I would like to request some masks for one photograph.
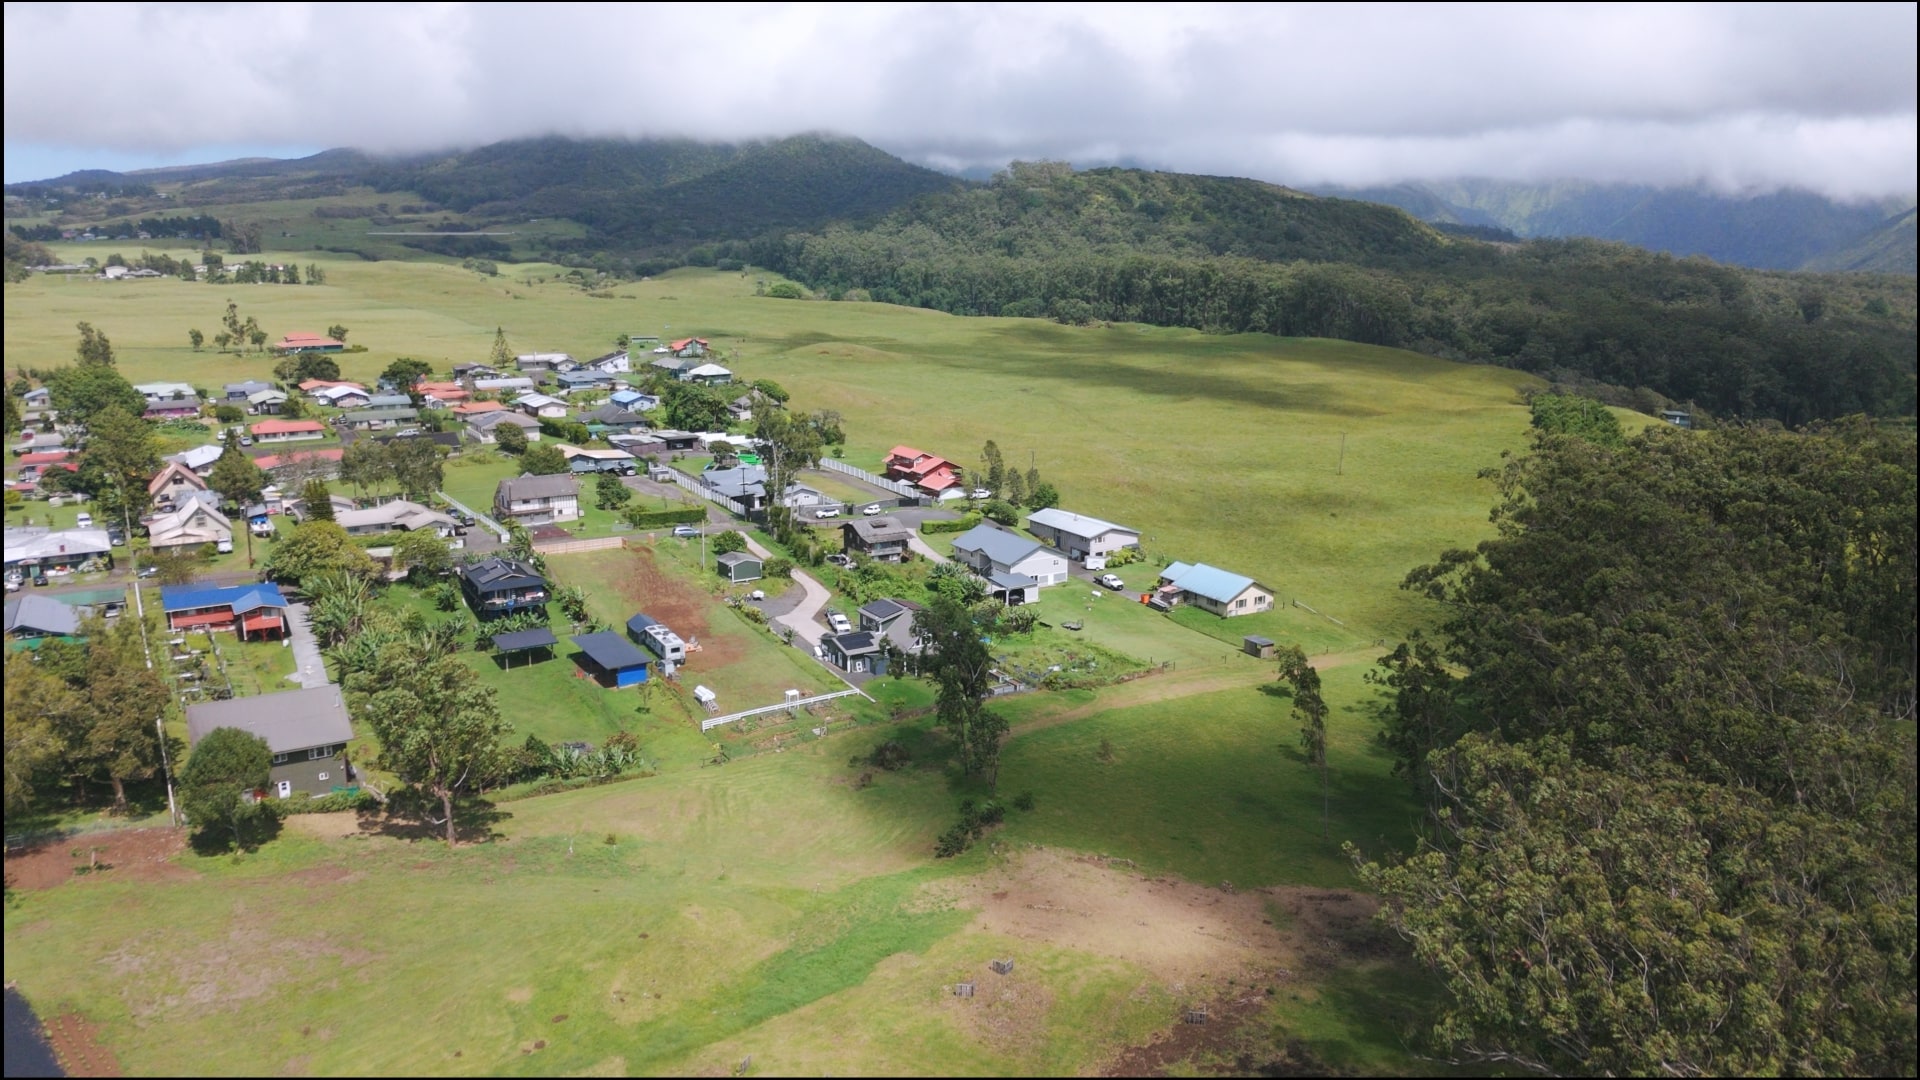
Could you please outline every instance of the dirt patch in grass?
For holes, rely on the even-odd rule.
[[[1102,859],[1037,848],[1017,856],[1002,867],[946,887],[961,905],[978,909],[975,928],[995,935],[1028,939],[1134,963],[1148,970],[1173,993],[1212,997],[1211,987],[1291,964],[1295,951],[1264,914],[1266,897],[1259,893],[1238,893],[1162,878],[1151,878],[1109,867]]]
[[[354,811],[341,811],[332,813],[291,815],[284,820],[284,827],[287,831],[323,839],[338,839],[359,834],[362,830],[358,813]]]
[[[681,578],[663,570],[658,563],[652,550],[643,546],[631,546],[627,549],[629,570],[616,583],[621,595],[638,612],[643,612],[666,624],[684,639],[697,641],[700,649],[688,657],[703,668],[716,668],[742,661],[746,654],[744,644],[733,635],[716,636],[712,634],[708,614],[717,601]]]
[[[110,879],[161,880],[198,878],[197,872],[170,861],[185,849],[186,831],[167,828],[149,828],[93,834],[53,841],[5,855],[4,868],[6,888],[28,891],[48,888],[68,881],[99,877]]]
[[[124,1074],[115,1055],[101,1042],[98,1027],[78,1013],[70,1012],[54,1018],[46,1024],[46,1035],[56,1058],[69,1077],[117,1077]]]

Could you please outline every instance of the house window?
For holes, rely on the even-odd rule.
[[[1244,608],[1248,601],[1244,598],[1234,601],[1234,607],[1239,608]]]
[[[278,753],[273,755],[272,760],[272,764],[277,765],[287,764],[291,759],[291,755],[286,753]]]
[[[322,771],[317,774],[317,779],[321,781],[328,781],[330,778],[330,773]]]
[[[326,747],[311,748],[308,752],[308,760],[321,760],[331,757],[330,748]]]

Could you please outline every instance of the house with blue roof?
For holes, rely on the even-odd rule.
[[[1150,605],[1167,610],[1181,604],[1189,604],[1222,617],[1230,617],[1272,611],[1274,603],[1273,592],[1250,578],[1204,564],[1176,562],[1161,573],[1156,591],[1147,599]]]
[[[1066,582],[1069,578],[1069,563],[1065,554],[1039,541],[986,522],[954,539],[952,547],[954,559],[987,581],[989,595],[1011,606],[1037,601],[1039,588]]]
[[[190,629],[233,630],[244,640],[260,636],[284,637],[287,632],[286,611],[288,604],[276,583],[256,583],[225,587],[211,587],[192,585],[162,586],[162,604],[170,630],[181,631]]]

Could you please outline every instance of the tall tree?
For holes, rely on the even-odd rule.
[[[353,486],[357,492],[363,495],[369,490],[383,487],[394,478],[391,460],[386,447],[370,438],[357,439],[343,450],[339,470],[340,480]]]
[[[225,442],[225,447],[208,477],[208,486],[220,494],[229,505],[239,507],[243,512],[247,506],[258,500],[267,482],[266,476],[251,457],[239,446],[238,439],[229,434]]]
[[[159,735],[156,725],[172,698],[166,684],[149,665],[136,619],[122,618],[109,631],[101,621],[90,621],[87,627],[86,689],[88,724],[82,743],[81,756],[113,785],[115,811],[124,811],[127,805],[125,782],[151,777],[161,765]]]
[[[431,365],[424,361],[407,357],[400,357],[391,362],[379,378],[397,391],[416,396],[415,387],[417,383],[431,375],[433,370]]]
[[[324,480],[317,477],[307,481],[300,490],[304,520],[333,522],[335,518],[330,491]]]
[[[105,333],[94,328],[89,322],[78,322],[77,327],[81,335],[76,354],[78,364],[83,367],[114,367],[115,357],[110,341]]]
[[[384,444],[385,468],[404,495],[418,499],[424,499],[440,489],[444,478],[444,455],[441,447],[426,438],[398,438]]]
[[[187,818],[202,832],[221,830],[230,832],[235,847],[245,847],[245,826],[266,810],[262,805],[246,800],[246,793],[266,788],[270,775],[273,755],[267,742],[258,735],[235,728],[216,728],[201,739],[181,769],[180,801]]]
[[[349,331],[347,327],[341,324],[333,324],[328,327],[326,332],[328,337],[332,339],[343,343],[346,341]]]
[[[500,717],[494,688],[481,683],[473,670],[453,655],[423,657],[410,648],[396,645],[383,650],[371,672],[361,678],[357,714],[364,717],[381,746],[381,763],[406,783],[422,789],[440,802],[447,844],[455,844],[454,798],[493,777],[503,764],[502,741],[513,729]]]
[[[937,592],[930,603],[914,616],[914,633],[929,642],[922,667],[938,686],[936,712],[939,723],[950,731],[959,747],[963,769],[970,775],[986,772],[990,778],[996,773],[1000,733],[1005,731],[1005,723],[989,715],[983,704],[990,695],[992,658],[973,611],[962,602]]]
[[[493,431],[496,444],[502,452],[516,456],[524,454],[530,444],[526,432],[517,426],[509,423],[499,423]]]
[[[986,472],[987,486],[996,493],[1000,492],[1007,479],[1005,462],[997,443],[990,439],[984,444],[982,457]]]
[[[204,344],[205,340],[205,335],[200,329],[190,329],[189,334],[190,343],[192,350],[196,352],[200,351]]]
[[[370,579],[379,571],[369,555],[336,522],[310,520],[299,525],[287,536],[275,544],[267,562],[267,575],[276,580],[299,584],[313,575],[329,572],[343,572]]]
[[[568,472],[567,464],[563,454],[553,444],[544,442],[531,445],[520,457],[523,472],[534,475],[550,475]]]
[[[29,808],[42,777],[59,773],[63,751],[62,732],[74,729],[84,708],[84,699],[47,664],[35,663],[31,651],[10,652],[5,661],[4,712],[5,751],[4,755],[5,813],[10,816]]]
[[[1320,676],[1299,646],[1291,646],[1280,655],[1279,679],[1290,685],[1293,699],[1292,714],[1300,725],[1300,743],[1309,765],[1319,769],[1323,786],[1323,837],[1330,826],[1330,780],[1327,756],[1325,720],[1329,710],[1322,696]]]
[[[60,413],[62,421],[90,427],[93,417],[105,408],[116,405],[131,416],[140,417],[146,409],[146,400],[114,367],[105,365],[73,365],[59,368],[50,373],[47,380],[53,403]]]
[[[89,437],[81,456],[79,480],[80,486],[98,500],[105,518],[125,524],[141,516],[150,502],[148,483],[160,467],[152,427],[136,414],[130,414],[118,404],[113,404],[92,415],[88,423]]]
[[[489,355],[489,365],[498,370],[504,371],[512,369],[514,362],[514,355],[509,346],[502,327],[497,327],[495,337]]]

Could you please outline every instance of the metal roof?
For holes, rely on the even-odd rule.
[[[1109,532],[1118,531],[1138,535],[1138,530],[1099,519],[1074,513],[1056,508],[1048,508],[1033,512],[1028,518],[1031,523],[1081,538],[1093,539]]]
[[[996,572],[987,578],[994,585],[1003,589],[1023,589],[1032,587],[1038,584],[1037,580],[1029,575],[1023,574]]]
[[[884,623],[909,611],[905,605],[895,600],[883,598],[874,600],[859,608],[859,614],[869,617],[879,622]]]
[[[4,606],[4,630],[9,634],[22,630],[31,630],[53,635],[71,635],[77,632],[80,620],[75,608],[38,593],[31,593],[8,600]]]
[[[1184,591],[1223,603],[1229,602],[1256,583],[1253,579],[1203,564],[1175,563],[1160,575],[1161,579]]]
[[[637,634],[642,633],[646,627],[659,624],[657,620],[641,612],[633,616],[627,621],[627,626],[630,632]]]
[[[849,633],[830,636],[824,640],[833,645],[835,649],[844,655],[856,655],[880,651],[875,635],[872,631],[857,631]]]
[[[552,647],[558,644],[557,639],[550,629],[543,627],[494,635],[491,640],[496,650],[503,653],[514,652],[543,647]]]
[[[984,523],[957,537],[953,543],[954,551],[978,551],[995,563],[1011,566],[1046,546],[1040,542]]]
[[[514,501],[552,498],[578,495],[578,482],[570,472],[557,474],[531,475],[500,480],[495,501]]]
[[[516,560],[501,556],[494,556],[460,567],[459,572],[483,591],[492,591],[504,588],[517,587],[524,584],[545,585],[544,580],[527,565]]]
[[[236,728],[262,737],[275,755],[348,742],[354,735],[338,684],[329,684],[321,687],[188,705],[186,712],[190,744],[195,744],[217,728]]]
[[[574,636],[570,639],[597,665],[609,671],[625,670],[638,666],[645,666],[652,660],[649,655],[642,652],[623,636],[612,631],[602,631],[594,633]]]
[[[751,562],[758,565],[763,561],[757,556],[747,552],[732,552],[721,554],[716,557],[716,563],[732,567],[747,562]]]
[[[276,583],[261,583],[227,587],[163,586],[161,590],[164,612],[184,611],[227,606],[238,614],[264,607],[285,608],[288,604]]]

